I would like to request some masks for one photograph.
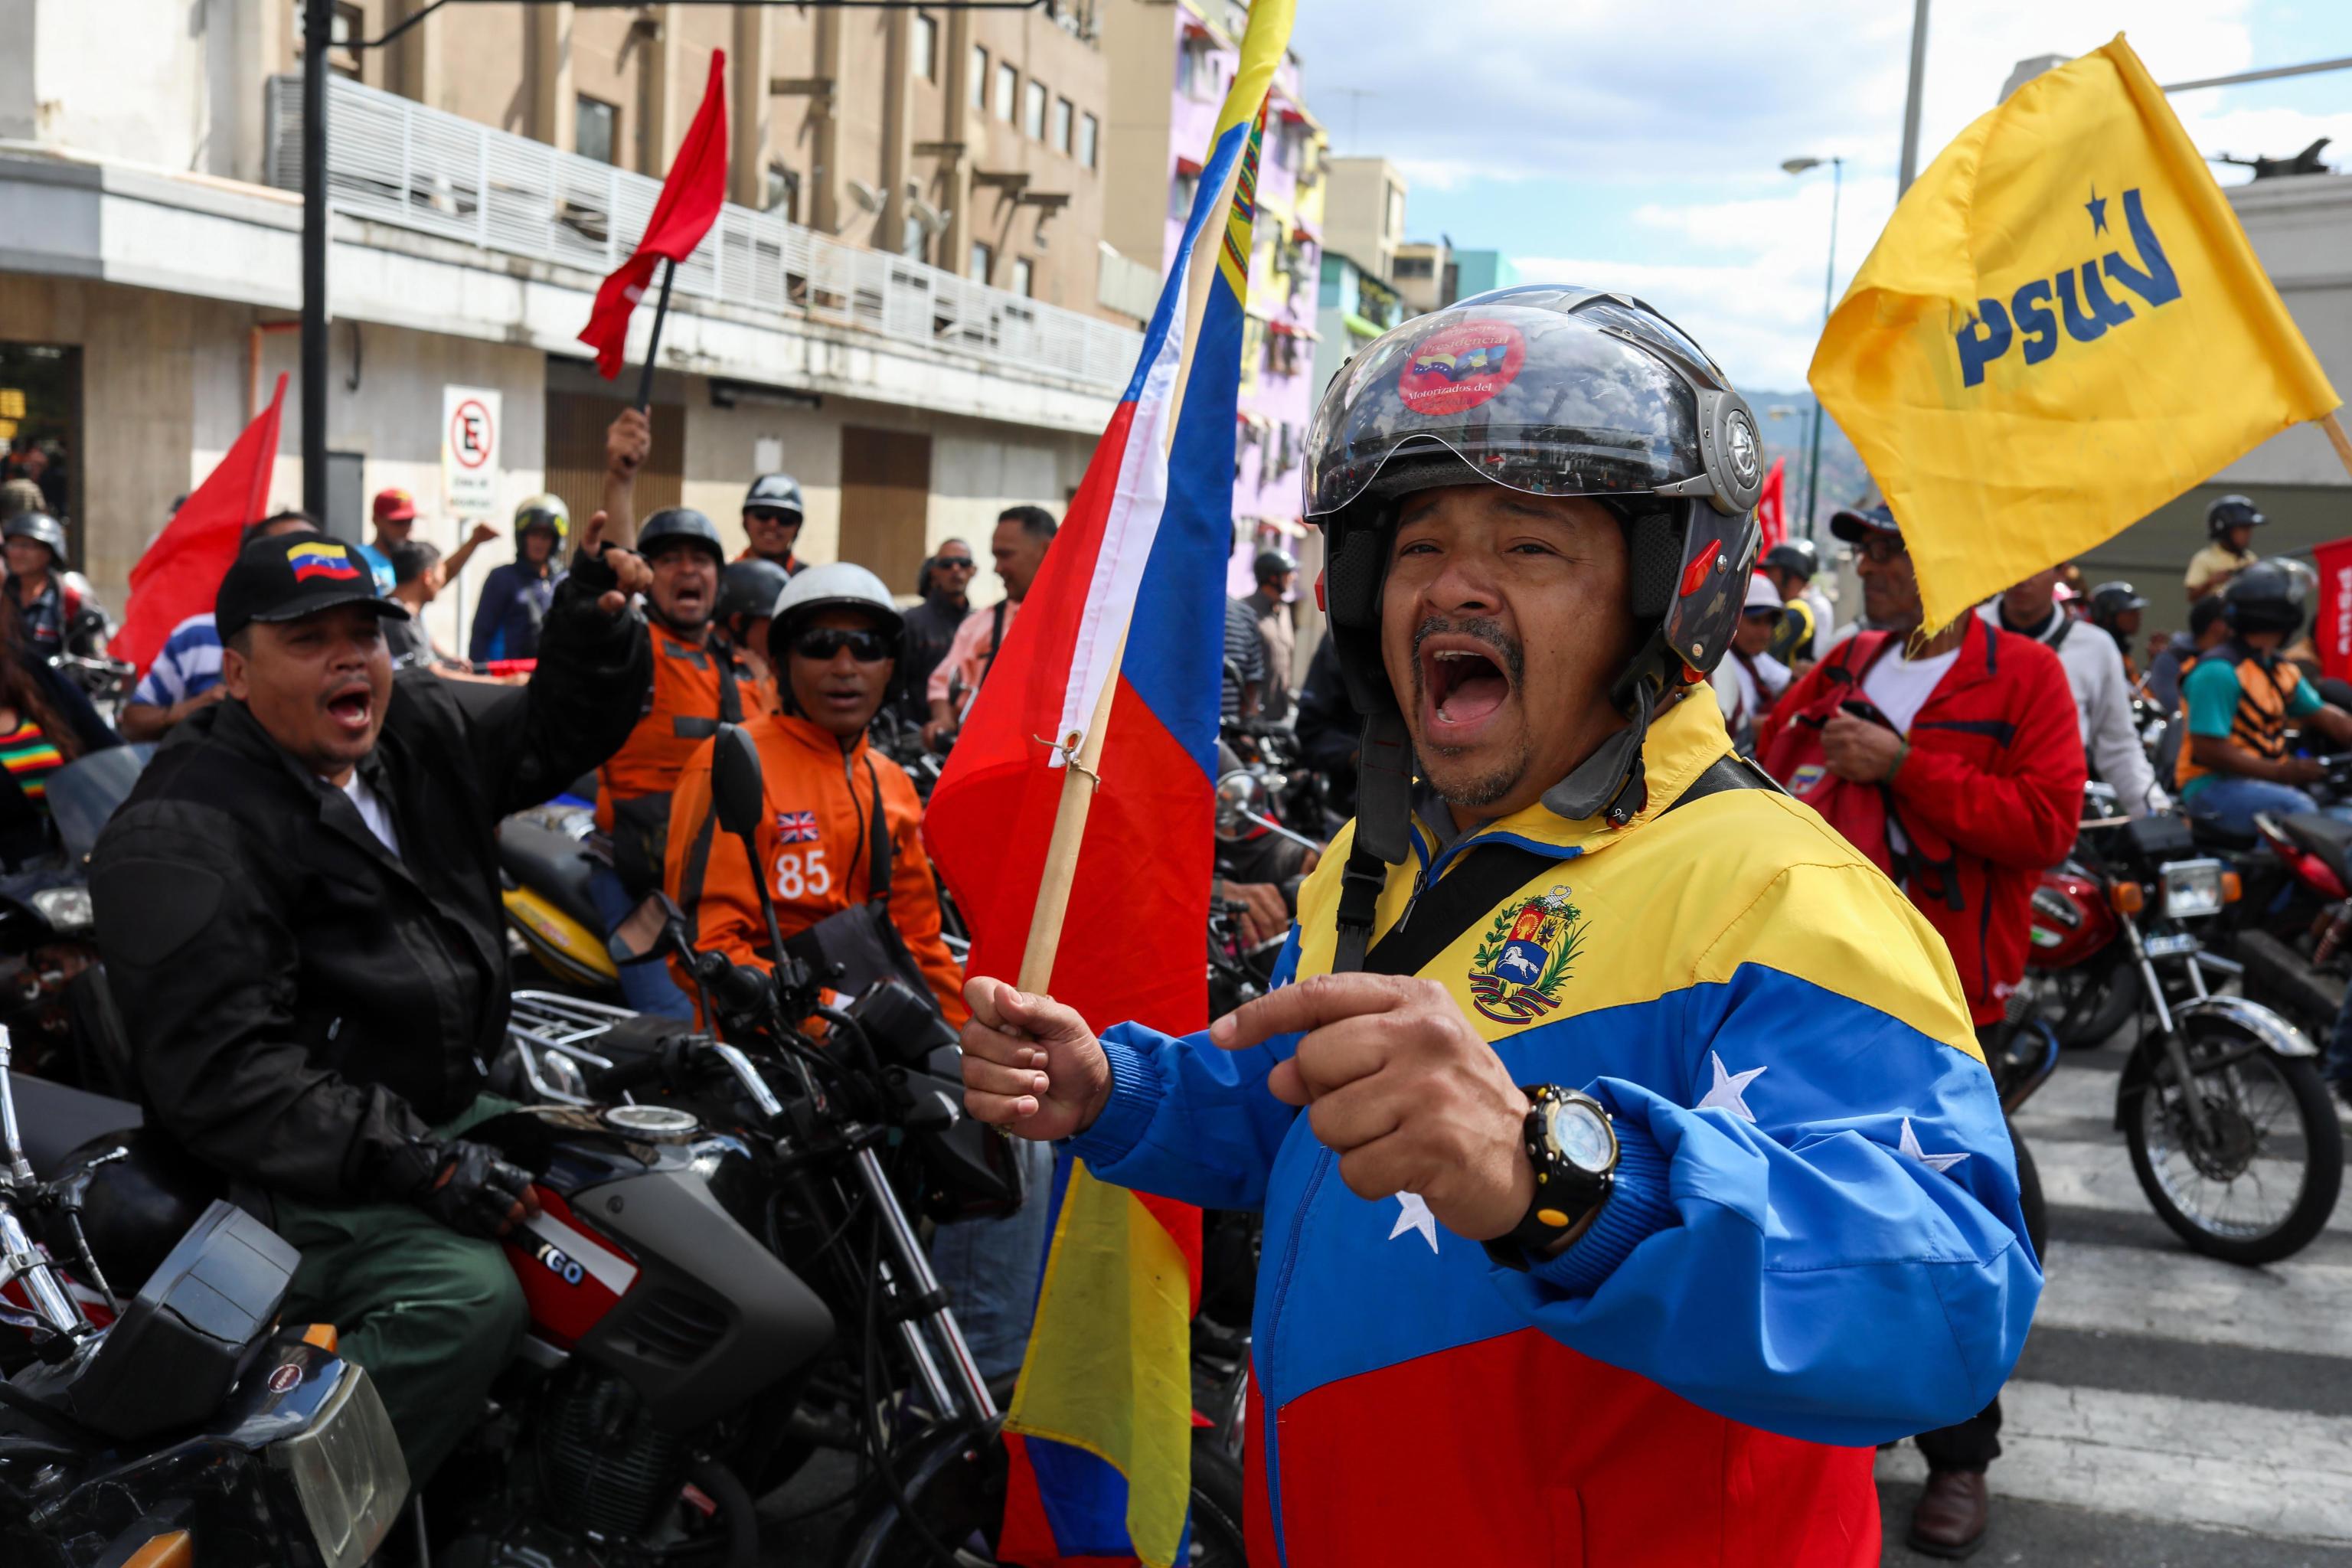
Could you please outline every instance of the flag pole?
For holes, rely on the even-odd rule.
[[[670,300],[676,264],[674,260],[665,258],[661,289],[635,405],[640,413],[649,413],[658,347]]]
[[[2330,411],[2315,421],[2325,432],[2339,460],[2345,467],[2348,474],[2352,474],[2352,436],[2348,436],[2336,411]]]
[[[1033,917],[1017,978],[1018,988],[1028,994],[1050,994],[1055,961],[1093,797],[1099,786],[1098,769],[1123,658],[1127,629],[1122,627],[1097,703],[1085,735],[1076,739],[1075,751],[1064,751],[1064,784],[1040,879]]]

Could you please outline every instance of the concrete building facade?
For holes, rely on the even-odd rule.
[[[1278,66],[1267,109],[1255,190],[1257,205],[1242,356],[1234,488],[1235,590],[1249,591],[1248,560],[1261,546],[1278,545],[1296,552],[1304,535],[1298,469],[1318,384],[1312,373],[1318,332],[1316,295],[1323,250],[1326,134],[1305,106],[1296,57]],[[1115,105],[1106,242],[1126,255],[1156,257],[1163,274],[1176,256],[1222,104],[1237,68],[1247,8],[1236,3],[1208,7],[1196,1],[1112,0],[1102,17]]]
[[[329,111],[331,520],[356,534],[368,494],[394,484],[415,490],[445,549],[460,530],[441,510],[443,388],[500,394],[497,524],[526,496],[552,488],[583,517],[593,501],[604,425],[632,391],[653,312],[640,310],[624,381],[598,382],[576,337],[601,277],[627,254],[699,99],[714,48],[728,51],[731,205],[678,280],[655,384],[655,443],[640,504],[697,504],[735,535],[743,486],[763,468],[794,471],[809,497],[803,556],[859,559],[909,592],[921,557],[950,532],[982,541],[996,510],[1013,502],[1066,503],[1139,347],[1132,274],[1100,245],[1108,142],[1108,76],[1089,8],[1058,1],[1033,12],[826,10],[769,6],[449,6],[383,48],[351,49],[421,9],[420,0],[359,0],[341,10]],[[300,37],[293,0],[120,0],[102,25],[79,0],[0,0],[0,32],[18,43],[0,63],[0,438],[47,447],[65,473],[77,554],[118,609],[130,567],[283,372],[298,369]],[[299,387],[289,387],[276,496],[300,496]],[[436,606],[436,635],[458,645],[470,582]]]

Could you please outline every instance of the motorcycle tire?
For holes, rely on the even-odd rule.
[[[2303,1180],[2293,1205],[2277,1221],[2260,1226],[2231,1226],[2189,1211],[2175,1196],[2158,1166],[2158,1142],[2168,1143],[2173,1134],[2164,1090],[2168,1069],[2162,1063],[2123,1120],[2134,1173],[2158,1217],[2196,1252],[2247,1267],[2276,1262],[2295,1254],[2319,1235],[2336,1207],[2343,1177],[2344,1153],[2342,1130],[2327,1089],[2310,1058],[2278,1057],[2264,1051],[2241,1059],[2257,1064],[2283,1088],[2293,1107],[2294,1124],[2304,1146]],[[2244,1043],[2233,1034],[2200,1041],[2206,1021],[2185,1020],[2193,1076],[2200,1081],[2210,1076],[2195,1066],[2221,1050],[2233,1052]]]
[[[2053,997],[2057,1006],[2043,1010],[2062,1046],[2068,1049],[2096,1048],[2130,1023],[2139,1008],[2141,999],[2139,977],[2128,964],[2116,962],[2101,972],[2086,968],[2062,972],[2054,978]],[[2083,993],[2096,987],[2096,999],[2083,1001]]]
[[[994,1542],[1003,1517],[1008,1478],[1008,1453],[1001,1437],[992,1434],[984,1444],[963,1434],[945,1432],[915,1447],[900,1459],[899,1477],[908,1498],[932,1537],[955,1550],[951,1563],[943,1561],[908,1524],[887,1496],[863,1523],[845,1531],[839,1568],[993,1568]],[[1242,1521],[1244,1486],[1242,1468],[1205,1430],[1196,1432],[1192,1445],[1189,1557],[1192,1568],[1247,1568]]]

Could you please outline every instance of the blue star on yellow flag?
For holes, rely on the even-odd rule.
[[[1853,439],[1901,526],[1917,571],[1929,627],[1945,626],[1989,595],[2098,544],[2292,425],[2328,415],[2340,402],[2259,262],[2227,201],[2158,89],[2120,36],[2105,47],[2032,79],[1958,136],[1908,191],[1827,325],[1808,376],[1814,392]]]

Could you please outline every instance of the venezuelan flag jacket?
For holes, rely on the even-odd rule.
[[[1475,845],[1503,839],[1558,857],[1558,873],[1511,896],[1420,973],[1446,985],[1518,1081],[1580,1087],[1612,1109],[1623,1149],[1612,1194],[1578,1243],[1528,1273],[1496,1266],[1408,1194],[1370,1203],[1350,1194],[1307,1122],[1262,1084],[1296,1036],[1235,1053],[1128,1024],[1105,1036],[1115,1083],[1105,1110],[1073,1148],[1101,1178],[1202,1205],[1264,1209],[1265,1223],[1254,1333],[1252,1563],[1259,1568],[1391,1564],[1870,1564],[1881,1555],[1871,1445],[1974,1415],[2000,1387],[2020,1351],[2042,1281],[2020,1217],[2012,1149],[1944,945],[1887,879],[1804,806],[1772,791],[1725,791],[1666,810],[1728,747],[1716,705],[1701,696],[1663,714],[1645,744],[1650,807],[1621,830],[1532,807],[1452,843],[1419,824],[1415,862],[1391,870],[1374,938]],[[1343,841],[1307,885],[1286,966],[1295,976],[1329,968]]]

